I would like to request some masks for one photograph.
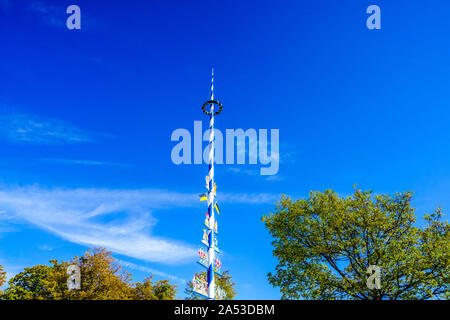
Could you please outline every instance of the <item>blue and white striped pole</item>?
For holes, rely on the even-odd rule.
[[[216,260],[215,253],[218,249],[216,248],[215,229],[215,218],[214,211],[217,209],[216,204],[216,189],[214,179],[215,145],[214,122],[214,117],[222,112],[223,106],[219,101],[214,100],[214,70],[212,70],[212,76],[210,100],[206,101],[202,106],[202,111],[210,117],[209,134],[209,170],[207,178],[207,186],[208,190],[207,195],[208,211],[207,230],[205,230],[204,237],[202,243],[207,246],[207,251],[204,255],[202,249],[199,250],[200,257],[201,259],[199,263],[207,268],[207,276],[206,283],[200,283],[196,276],[193,281],[194,286],[193,291],[201,295],[205,296],[212,301],[217,297],[215,281],[216,267]],[[214,105],[218,105],[218,110],[214,111]],[[209,112],[206,108],[210,105]]]
[[[209,128],[210,132],[209,141],[209,184],[208,197],[209,231],[209,236],[208,257],[209,265],[207,273],[208,293],[208,298],[214,300],[215,298],[215,275],[214,266],[215,262],[214,223],[215,223],[214,216],[215,197],[214,182],[214,170],[215,148],[214,123],[214,105],[215,104],[211,103],[210,110],[210,123]],[[212,69],[211,93],[210,97],[210,101],[214,101],[214,69]]]

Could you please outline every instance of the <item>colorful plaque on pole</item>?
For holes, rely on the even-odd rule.
[[[202,275],[195,274],[195,275],[192,282],[193,286],[193,290],[194,292],[203,296],[208,297],[208,284],[204,276]]]

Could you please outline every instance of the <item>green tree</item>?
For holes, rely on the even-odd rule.
[[[133,299],[138,300],[174,300],[177,292],[176,285],[171,285],[168,280],[161,280],[154,283],[152,282],[153,276],[144,279],[143,283],[135,283],[133,290]]]
[[[42,280],[42,284],[46,289],[49,299],[60,300],[77,299],[77,291],[68,291],[67,281],[69,277],[67,273],[67,268],[71,263],[63,261],[59,262],[56,260],[50,260],[51,266],[47,276]]]
[[[176,287],[178,286],[172,285],[170,284],[168,280],[160,280],[155,283],[154,288],[154,295],[156,296],[157,300],[174,300],[177,292]]]
[[[50,274],[51,267],[44,265],[37,265],[30,268],[25,268],[24,271],[16,275],[8,281],[9,285],[2,296],[3,299],[10,300],[20,300],[43,299],[47,299],[51,298],[51,296],[45,287],[42,281]]]
[[[0,288],[5,283],[6,279],[6,273],[3,268],[4,267],[0,265]],[[4,294],[3,293],[0,289],[0,295]]]
[[[71,264],[76,264],[80,267],[81,275],[81,289],[77,291],[77,295],[80,299],[97,300],[125,300],[130,299],[132,294],[131,285],[131,275],[123,269],[121,265],[113,258],[110,252],[103,248],[97,248],[92,250],[87,251],[82,257],[73,259]]]
[[[393,299],[445,299],[450,297],[450,230],[448,222],[442,221],[443,214],[440,208],[425,216],[425,224],[421,227],[417,227],[414,209],[411,205],[412,193],[408,192],[391,195],[375,195],[370,191],[361,191],[355,187],[354,195],[341,199],[334,191],[311,192],[309,198],[294,201],[284,196],[276,205],[276,212],[263,217],[263,222],[273,238],[273,254],[278,260],[275,274],[269,273],[268,278],[272,285],[280,288],[283,299]],[[366,271],[371,264],[381,267],[381,289],[369,289],[366,283],[369,276]]]
[[[232,278],[228,270],[223,272],[222,277],[215,275],[215,284],[223,289],[225,293],[225,300],[232,300],[236,295],[235,287],[235,283],[231,281]],[[193,286],[192,281],[187,281],[185,291],[186,296],[186,300],[203,300],[206,299],[192,292]],[[206,279],[207,273],[202,271],[201,276]]]
[[[8,299],[45,299],[66,300],[70,299],[87,300],[128,300],[133,299],[148,300],[163,300],[174,299],[176,294],[176,286],[171,284],[166,280],[162,280],[155,283],[151,282],[152,277],[146,278],[143,283],[132,283],[131,277],[113,257],[110,252],[102,248],[96,248],[85,252],[84,256],[72,258],[70,262],[51,260],[52,266],[40,265],[31,268],[27,268],[9,281],[9,286],[1,298]],[[69,291],[67,284],[68,277],[67,270],[68,265],[79,265],[81,277],[81,288]]]

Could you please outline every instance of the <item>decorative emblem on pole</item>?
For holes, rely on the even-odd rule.
[[[216,252],[220,252],[218,244],[218,239],[216,236],[214,239],[214,247],[216,251]]]
[[[217,257],[214,261],[214,269],[215,273],[219,274],[220,276],[221,274],[221,269],[222,265],[220,261],[219,259],[218,261]]]
[[[216,115],[217,115],[221,113],[223,109],[223,108],[222,104],[218,101],[214,100],[209,100],[202,105],[202,109],[204,113],[211,116],[213,112],[213,111],[212,111],[209,112],[205,109],[208,104],[215,104],[219,106],[219,110],[213,114]],[[213,106],[210,108],[213,110]]]
[[[208,191],[209,189],[209,176],[207,176],[205,177],[206,185],[205,186]]]
[[[201,248],[200,248],[198,252],[200,258],[198,262],[200,264],[205,267],[208,267],[209,263],[208,262],[208,255],[206,251]]]
[[[202,244],[207,245],[205,246],[209,246],[209,241],[208,243],[209,238],[208,235],[208,231],[207,229],[203,229],[203,235]]]
[[[208,296],[208,284],[204,276],[200,274],[195,274],[195,277],[194,275],[192,283],[193,285],[193,291],[199,294],[204,296]]]

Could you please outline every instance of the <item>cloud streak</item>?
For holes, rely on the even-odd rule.
[[[52,233],[62,238],[75,243],[90,246],[101,246],[120,254],[151,262],[156,262],[169,264],[191,262],[196,255],[196,248],[177,239],[167,239],[153,234],[157,221],[153,215],[153,210],[180,207],[192,207],[200,205],[197,194],[181,193],[155,189],[134,190],[86,189],[48,189],[37,186],[29,186],[20,188],[0,189],[0,210],[3,212],[0,219],[18,223],[26,222]],[[223,193],[220,198],[220,202],[253,204],[272,203],[280,198],[271,194],[231,194]]]
[[[227,171],[232,173],[235,174],[251,176],[257,178],[261,178],[267,181],[283,181],[284,179],[279,174],[266,176],[265,175],[261,175],[259,170],[257,169],[248,169],[237,167],[229,167],[228,166]],[[248,167],[249,165],[245,166]]]
[[[222,193],[218,196],[218,200],[222,203],[231,203],[254,204],[252,205],[261,204],[274,204],[274,202],[279,201],[282,195],[267,193]]]
[[[69,143],[74,144],[94,141],[93,134],[85,130],[83,130],[67,122],[57,119],[47,119],[25,114],[4,114],[0,116],[0,139],[12,142],[20,143],[43,144],[58,144]]]
[[[120,259],[116,259],[123,267],[132,269],[149,273],[163,277],[163,278],[175,281],[179,283],[186,284],[187,280],[179,278],[179,277],[163,272],[145,266],[139,265]]]
[[[28,9],[32,11],[37,12],[43,21],[48,25],[53,26],[57,26],[61,27],[65,26],[65,18],[64,16],[65,10],[58,10],[58,7],[50,5],[41,1],[34,1],[29,5]]]
[[[94,166],[111,166],[126,167],[129,165],[119,163],[107,162],[95,160],[72,159],[58,158],[42,158],[41,161],[54,163],[58,163],[70,165]]]
[[[194,195],[184,195],[156,190],[145,190],[141,191],[129,190],[83,189],[64,190],[60,189],[46,189],[34,186],[0,191],[0,206],[10,217],[30,223],[72,242],[90,246],[102,246],[121,254],[153,262],[171,263],[190,260],[195,256],[195,250],[188,245],[180,243],[176,240],[160,238],[151,234],[151,229],[157,224],[151,213],[154,209],[178,205],[176,203],[193,204],[196,200]]]

